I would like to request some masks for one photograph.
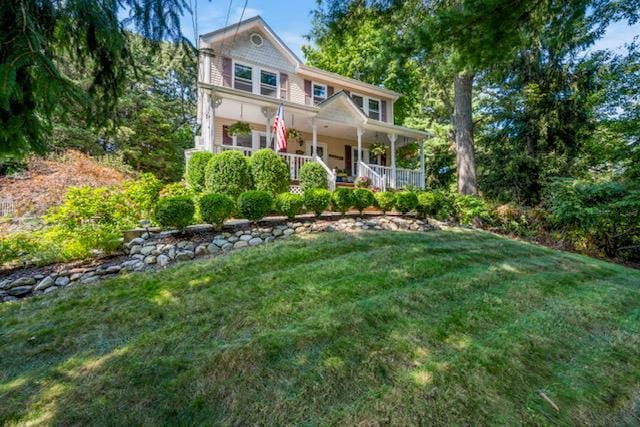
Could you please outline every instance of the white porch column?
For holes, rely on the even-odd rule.
[[[397,138],[397,134],[388,134],[388,138],[391,144],[390,151],[391,149],[391,185],[393,189],[397,188],[396,169],[396,154],[395,143]]]
[[[314,122],[312,122],[312,156],[316,156],[317,154],[317,125],[314,120]]]
[[[421,180],[420,187],[423,190],[425,190],[425,162],[424,145],[424,141],[420,141],[420,173]]]
[[[360,127],[358,127],[357,130],[357,166],[356,176],[360,176],[360,163],[362,160],[362,136],[364,132],[364,130]]]
[[[275,141],[271,145],[271,133],[274,115],[275,115],[275,109],[266,107],[262,107],[262,113],[266,120],[266,128],[267,148],[272,148],[275,152]]]
[[[215,138],[215,115],[216,109],[221,105],[222,99],[217,97],[214,95],[208,95],[207,112],[207,119],[206,121],[207,125],[205,130],[206,134],[204,144],[204,149],[210,152],[214,152]]]

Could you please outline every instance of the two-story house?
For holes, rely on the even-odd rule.
[[[195,150],[206,150],[212,152],[231,149],[241,150],[247,155],[260,148],[272,148],[271,129],[278,104],[283,103],[286,128],[298,130],[299,139],[289,138],[286,152],[279,153],[290,166],[292,181],[296,181],[301,165],[312,160],[321,163],[328,172],[331,189],[342,182],[350,183],[358,176],[370,176],[374,186],[381,188],[424,187],[424,151],[420,151],[420,167],[418,171],[396,168],[396,149],[406,143],[425,140],[427,133],[393,124],[394,102],[402,95],[393,91],[303,64],[261,18],[257,16],[241,22],[200,36],[199,43],[198,110],[197,117],[201,131],[195,142]],[[238,122],[248,123],[252,129],[250,134],[231,135],[229,127]]]

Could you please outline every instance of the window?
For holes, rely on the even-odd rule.
[[[368,116],[371,118],[376,120],[380,120],[380,101],[375,99],[369,99],[368,102]]]
[[[352,98],[355,104],[364,112],[364,99],[362,96],[354,94],[352,94]]]
[[[266,134],[260,133],[258,134],[259,138],[259,148],[268,148],[267,143],[267,139]]]
[[[261,70],[260,79],[261,85],[260,90],[260,94],[268,96],[277,97],[277,82],[278,78],[276,73],[268,72],[270,71]]]
[[[323,101],[327,98],[327,86],[322,84],[318,84],[314,83],[312,91],[313,91],[313,96],[314,104],[317,104]]]
[[[237,136],[236,137],[236,146],[251,148],[253,147],[253,141],[252,134],[247,135]]]
[[[237,89],[252,92],[253,90],[252,67],[236,63],[234,66],[234,88]]]

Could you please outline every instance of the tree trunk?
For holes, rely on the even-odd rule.
[[[454,124],[456,144],[456,159],[458,182],[458,192],[467,195],[478,195],[473,135],[472,110],[472,96],[473,74],[468,72],[462,72],[455,75],[454,84]]]

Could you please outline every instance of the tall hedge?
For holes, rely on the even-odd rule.
[[[235,198],[252,187],[252,179],[249,164],[247,159],[240,151],[232,150],[228,150],[212,156],[207,165],[205,172],[205,185],[207,192],[225,194]]]
[[[200,151],[193,154],[189,160],[186,173],[186,180],[192,190],[199,192],[203,191],[205,186],[205,171],[208,164],[213,155],[211,152]]]
[[[327,175],[326,171],[323,166],[315,162],[306,162],[301,168],[299,176],[299,180],[303,191],[305,191],[317,188],[326,189],[328,188]]]
[[[284,159],[271,149],[262,149],[253,153],[249,160],[253,180],[256,190],[269,192],[275,195],[289,191],[290,181],[290,172],[289,167]]]

